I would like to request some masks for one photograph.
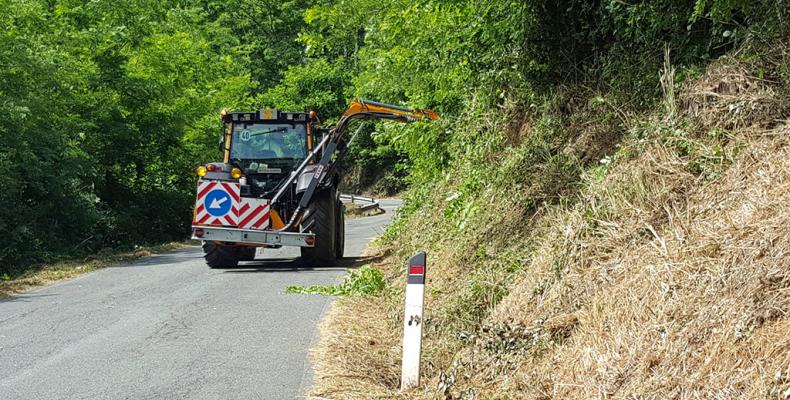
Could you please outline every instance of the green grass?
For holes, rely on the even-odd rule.
[[[385,283],[380,271],[368,265],[366,265],[352,271],[348,274],[339,285],[317,285],[305,287],[301,286],[290,286],[286,288],[286,293],[297,294],[316,294],[330,296],[341,296],[345,297],[360,296],[375,296],[382,292],[385,287]]]

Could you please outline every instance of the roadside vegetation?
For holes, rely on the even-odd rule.
[[[219,127],[216,114],[223,107],[242,107],[254,83],[247,72],[249,65],[244,55],[250,51],[222,20],[222,14],[184,2],[162,1],[57,1],[15,0],[1,2],[3,11],[0,22],[0,110],[4,117],[0,123],[0,202],[5,205],[0,211],[0,273],[18,278],[34,265],[71,258],[78,259],[102,250],[127,251],[139,245],[185,240],[187,233],[195,180],[192,171],[198,161],[215,157]]]
[[[783,3],[697,2],[566,2],[403,4],[368,21],[363,58],[376,54],[357,82],[363,87],[382,87],[378,74],[403,76],[397,95],[439,109],[444,117],[440,126],[381,127],[376,135],[395,135],[394,144],[410,156],[409,187],[400,216],[377,245],[385,260],[377,265],[388,284],[379,296],[336,300],[322,328],[322,338],[313,355],[317,370],[313,398],[535,398],[787,398],[790,392],[790,317],[790,265],[787,261],[790,181],[790,100],[790,37],[784,23],[789,8]],[[400,360],[405,260],[420,249],[429,252],[422,386],[406,393],[399,393]],[[339,2],[338,14],[362,8],[365,2]],[[441,61],[421,55],[426,51],[442,54]]]

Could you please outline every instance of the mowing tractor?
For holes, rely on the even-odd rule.
[[[436,120],[438,114],[429,110],[416,110],[363,100],[354,100],[334,126],[321,127],[315,112],[280,112],[269,108],[260,111],[222,113],[223,133],[221,144],[224,154],[223,162],[210,163],[196,168],[199,178],[192,224],[193,239],[202,240],[206,262],[212,268],[228,268],[237,266],[240,261],[253,261],[257,247],[276,248],[283,246],[299,246],[303,263],[311,265],[330,264],[344,255],[344,215],[338,189],[339,180],[338,166],[348,147],[344,134],[352,122],[357,120],[386,119],[403,122],[412,122],[426,118]]]

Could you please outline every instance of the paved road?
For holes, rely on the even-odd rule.
[[[311,375],[307,352],[316,335],[316,326],[330,302],[329,297],[283,294],[286,286],[335,283],[344,275],[343,268],[300,268],[297,261],[298,249],[269,250],[257,261],[232,270],[210,270],[203,262],[200,248],[193,248],[145,258],[133,263],[105,269],[0,301],[0,399],[298,399],[310,383]],[[359,257],[370,239],[380,233],[398,202],[383,200],[382,206],[388,213],[378,216],[347,221],[346,255],[351,257],[348,267],[365,262]]]

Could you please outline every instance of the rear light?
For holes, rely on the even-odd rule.
[[[241,170],[238,168],[233,167],[230,173],[232,178],[234,179],[238,179],[241,178],[242,174]]]
[[[212,172],[219,171],[220,169],[220,167],[216,165],[212,164],[210,164],[206,166],[207,170],[207,171]]]
[[[205,235],[205,231],[202,229],[195,229],[194,231],[194,235],[197,237],[203,237]]]
[[[315,237],[313,236],[308,236],[305,238],[305,242],[306,244],[311,246],[314,245],[315,241]]]

